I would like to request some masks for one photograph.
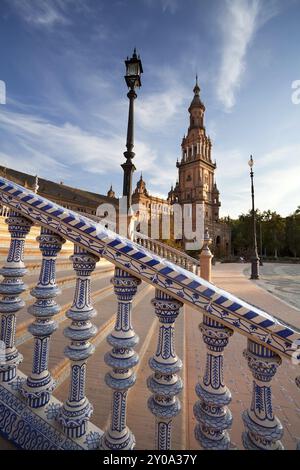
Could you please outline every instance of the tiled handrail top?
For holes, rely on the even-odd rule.
[[[140,238],[144,240],[147,240],[164,249],[170,252],[191,262],[195,265],[196,265],[200,266],[200,262],[196,259],[177,249],[173,247],[163,243],[158,240],[153,239],[142,233],[135,231],[133,235],[137,238],[136,239]]]
[[[81,245],[91,252],[106,259],[116,265],[123,268],[139,278],[187,304],[191,305],[197,310],[204,310],[212,317],[238,332],[266,345],[282,356],[295,357],[295,348],[300,354],[300,333],[274,318],[269,314],[234,296],[175,264],[152,253],[143,247],[107,229],[103,225],[60,206],[46,199],[19,185],[1,177],[0,182],[0,202],[15,210],[39,225],[45,226],[72,242]]]

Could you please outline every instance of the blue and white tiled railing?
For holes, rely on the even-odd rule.
[[[134,349],[138,339],[131,324],[132,301],[139,283],[143,281],[155,287],[156,295],[153,304],[159,323],[158,347],[149,364],[153,372],[147,383],[152,393],[148,406],[156,421],[155,446],[159,449],[169,449],[172,445],[171,436],[172,420],[180,411],[180,402],[177,396],[183,385],[179,374],[182,364],[175,351],[174,330],[177,317],[184,303],[204,314],[201,329],[207,349],[206,372],[195,388],[199,399],[194,408],[194,413],[198,423],[195,429],[195,435],[203,449],[230,449],[230,436],[228,430],[231,426],[232,416],[229,407],[231,395],[223,380],[223,355],[232,333],[240,333],[248,338],[248,349],[244,352],[253,377],[253,394],[251,407],[243,413],[244,428],[243,441],[246,449],[282,449],[280,440],[283,432],[281,424],[273,414],[271,387],[270,383],[283,358],[294,358],[300,355],[300,333],[279,321],[267,313],[243,301],[140,245],[118,235],[98,223],[58,205],[4,178],[0,178],[0,204],[10,208],[7,224],[12,237],[6,264],[0,272],[4,276],[0,286],[1,341],[0,372],[0,432],[20,448],[70,448],[133,449],[136,439],[126,425],[126,409],[127,391],[135,384],[134,368],[139,359]],[[115,328],[107,339],[113,349],[104,358],[112,370],[106,377],[107,384],[112,390],[112,412],[110,426],[103,432],[89,421],[94,407],[85,397],[86,363],[94,348],[89,341],[97,332],[91,321],[95,314],[90,297],[90,277],[98,258],[103,258],[115,265],[114,287],[118,302]],[[66,314],[72,321],[64,333],[70,342],[64,353],[70,362],[71,374],[70,392],[63,405],[52,396],[55,384],[48,370],[48,357],[51,335],[57,327],[55,316],[58,310],[55,298],[59,292],[55,282],[55,260],[65,239],[74,243],[73,267],[78,277],[72,306]],[[30,311],[35,318],[29,329],[34,338],[32,374],[26,378],[18,368],[21,358],[15,344],[15,337],[17,313],[24,305],[20,295],[25,289],[22,279],[26,271],[23,260],[24,242],[32,224],[41,225],[40,247],[43,257],[39,281],[32,294],[37,299]]]

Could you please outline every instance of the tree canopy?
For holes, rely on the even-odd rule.
[[[259,254],[265,257],[278,257],[287,256],[300,257],[300,205],[293,213],[287,217],[283,217],[279,214],[270,210],[262,212],[256,209],[256,230],[258,250]],[[236,219],[232,219],[228,216],[223,220],[231,226],[232,232],[232,251],[234,255],[243,256],[247,257],[251,256],[253,244],[252,210],[246,214],[242,214]]]

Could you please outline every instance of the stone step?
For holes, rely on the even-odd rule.
[[[149,313],[153,318],[152,325],[151,334],[146,333],[141,353],[141,359],[137,373],[137,381],[135,385],[131,390],[128,396],[127,414],[128,418],[128,425],[136,437],[136,450],[155,450],[155,418],[148,409],[147,402],[151,394],[147,387],[147,378],[153,373],[148,364],[149,359],[152,357],[156,350],[159,330],[159,324],[155,317],[153,306],[150,304]],[[177,396],[181,402],[182,408],[180,414],[172,420],[172,449],[186,449],[185,416],[185,403],[184,399],[185,391],[185,380],[182,393]],[[178,356],[183,362],[183,368],[180,375],[184,379],[183,375],[185,370],[184,326],[184,315],[182,310],[176,321],[175,328],[175,349]]]
[[[68,269],[62,269],[56,270],[56,284],[61,288],[67,285],[73,285],[76,280],[76,274],[73,269],[72,264],[70,264]],[[27,287],[27,291],[24,295],[24,301],[29,295],[31,298],[30,291],[31,289],[36,286],[39,276],[39,269],[35,272],[31,272],[24,276],[24,281]],[[95,271],[92,272],[91,277],[93,279],[97,278],[100,274],[104,273],[113,272],[114,266],[110,263],[99,263],[96,267]]]
[[[29,292],[26,293],[28,294],[23,297],[26,302],[24,308],[19,311],[17,315],[17,321],[16,344],[19,345],[31,338],[31,334],[28,331],[28,327],[33,321],[33,317],[28,312],[28,307],[34,303],[34,298],[30,296]],[[58,279],[57,284],[60,285],[60,281],[62,281],[62,293],[57,297],[57,301],[61,306],[61,311],[57,314],[55,318],[58,323],[65,320],[65,312],[71,307],[74,295],[75,275],[69,282],[65,282],[67,278],[62,276],[62,279]],[[92,277],[92,297],[97,298],[107,291],[112,289],[110,282],[110,280],[114,272],[112,268],[105,268],[105,269],[97,271]]]
[[[68,344],[68,340],[64,337],[63,332],[64,328],[69,324],[70,320],[66,318],[63,314],[60,314],[61,321],[57,330],[53,334],[51,338],[49,361],[49,369],[53,375],[58,381],[62,380],[62,375],[66,372],[65,368],[66,360],[64,354],[64,347]],[[114,314],[114,301],[115,297],[110,284],[107,282],[103,289],[99,293],[98,297],[93,294],[94,304],[95,308],[99,311],[93,322],[98,328],[100,332],[102,328],[107,328],[107,323]],[[20,370],[27,375],[30,374],[32,366],[33,338],[30,336],[27,340],[18,346],[19,352],[23,355],[24,359]],[[142,290],[146,287],[144,286],[139,288]]]
[[[32,226],[30,232],[26,238],[24,251],[25,259],[28,257],[38,256],[40,253],[39,249],[39,245],[36,239],[40,234],[40,227],[36,226]],[[6,258],[7,254],[7,250],[9,246],[10,242],[10,234],[8,230],[7,224],[5,222],[6,218],[1,216],[0,219],[0,238],[1,242],[0,247],[0,259]],[[62,255],[73,254],[73,243],[66,241],[63,245],[61,251]]]

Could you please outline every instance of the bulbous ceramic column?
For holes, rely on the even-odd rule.
[[[182,390],[183,384],[181,378],[176,374],[182,369],[182,362],[177,356],[175,351],[174,334],[174,323],[183,304],[161,291],[157,289],[155,297],[152,301],[155,311],[160,323],[157,349],[155,355],[150,359],[149,364],[154,373],[148,378],[147,383],[149,389],[153,394],[148,401],[148,407],[156,419],[155,444],[155,448],[159,450],[167,450],[171,448],[171,440],[172,420],[180,411],[181,407],[180,402],[176,395]]]
[[[95,348],[89,341],[97,332],[97,328],[90,321],[97,313],[92,305],[91,296],[91,273],[94,271],[98,258],[75,244],[74,249],[74,254],[71,258],[77,276],[73,304],[66,314],[72,321],[71,325],[64,329],[64,333],[65,337],[71,340],[71,344],[65,348],[65,356],[71,360],[71,373],[69,394],[68,398],[62,407],[58,416],[58,420],[67,436],[71,438],[78,438],[86,433],[87,425],[94,409],[85,395],[85,389],[87,360],[93,353]]]
[[[48,361],[51,335],[57,328],[57,322],[53,321],[53,316],[59,312],[61,307],[56,302],[55,298],[61,292],[56,283],[56,259],[64,241],[60,236],[55,234],[46,228],[41,228],[40,236],[37,239],[42,256],[42,264],[38,282],[35,288],[31,289],[31,295],[36,298],[35,303],[29,307],[28,312],[35,317],[35,321],[27,328],[34,338],[34,344],[32,373],[22,385],[20,391],[26,399],[28,405],[33,408],[38,408],[43,406],[48,403],[56,384],[48,370]]]
[[[232,420],[232,416],[230,411],[227,406],[231,401],[231,393],[224,383],[223,370],[223,354],[224,348],[228,345],[229,339],[233,332],[228,328],[204,314],[203,317],[203,322],[200,326],[204,341],[208,350],[206,358],[206,365],[205,374],[201,381],[196,385],[196,393],[200,400],[194,405],[194,413],[195,417],[199,423],[195,428],[195,437],[204,449],[217,450],[225,450],[229,448],[230,444],[230,438],[227,429],[231,426]]]
[[[248,450],[282,450],[283,446],[280,440],[283,434],[283,430],[281,422],[273,415],[272,396],[270,383],[276,372],[278,367],[281,363],[281,358],[275,353],[264,346],[248,340],[248,346],[244,353],[253,376],[253,387],[251,407],[243,413],[243,419],[246,429],[243,435],[243,441],[244,447]]]
[[[137,291],[137,288],[141,281],[122,269],[116,268],[114,277],[111,282],[114,286],[114,291],[118,300],[118,307],[115,326],[113,331],[107,338],[108,343],[112,346],[112,350],[105,355],[105,362],[113,369],[105,377],[106,384],[113,390],[112,401],[112,410],[110,427],[102,436],[100,442],[100,448],[104,450],[132,450],[135,444],[135,437],[126,425],[126,406],[128,389],[134,385],[137,377],[133,371],[133,367],[137,365],[139,358],[138,354],[133,349],[137,344],[139,340],[133,329],[131,322],[132,304],[132,300]]]
[[[23,259],[25,239],[30,230],[32,223],[27,219],[16,212],[11,210],[9,216],[6,220],[11,237],[9,252],[5,266],[0,271],[3,278],[0,284],[0,293],[3,297],[0,301],[1,326],[0,339],[2,346],[0,362],[0,382],[6,382],[10,381],[16,377],[17,369],[18,364],[22,361],[23,357],[18,351],[15,345],[16,323],[16,314],[26,303],[18,296],[25,291],[26,287],[22,279],[26,272]]]

